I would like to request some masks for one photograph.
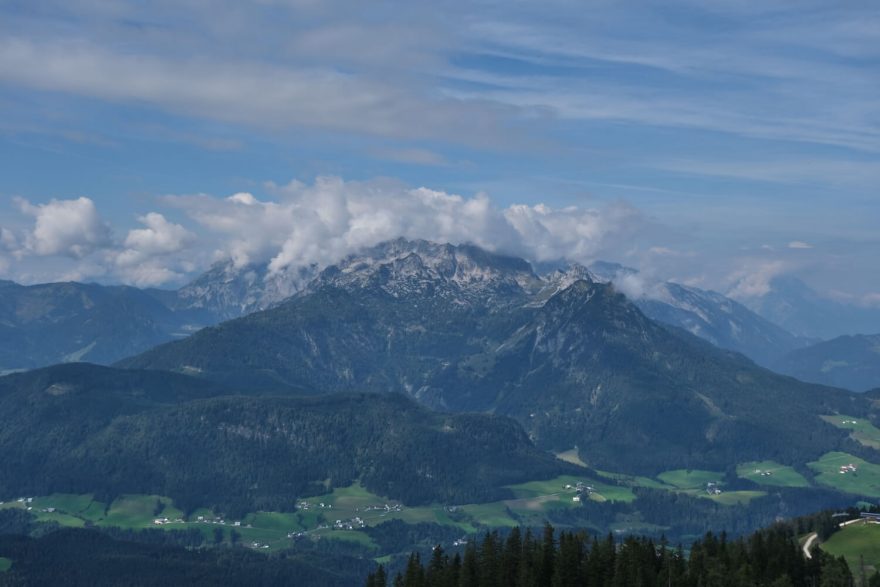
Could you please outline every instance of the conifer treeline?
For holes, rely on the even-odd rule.
[[[541,536],[536,536],[529,530],[512,529],[504,539],[497,531],[485,534],[480,542],[471,541],[462,554],[449,555],[438,545],[427,563],[423,562],[417,552],[412,554],[405,569],[391,580],[381,566],[367,578],[368,587],[446,587],[713,587],[852,587],[853,579],[844,558],[835,558],[816,549],[811,560],[804,557],[793,526],[777,525],[741,539],[729,540],[723,533],[719,536],[708,534],[693,544],[686,555],[681,546],[673,548],[664,540],[630,537],[617,544],[610,534],[605,539],[589,538],[583,533],[557,532],[548,524]]]

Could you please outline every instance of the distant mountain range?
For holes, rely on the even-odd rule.
[[[6,281],[0,283],[0,373],[80,360],[107,365],[167,341],[182,338],[203,327],[270,308],[311,286],[320,269],[315,266],[271,272],[264,263],[237,267],[230,262],[221,262],[179,290],[139,289],[131,287],[73,283],[59,283],[25,286]],[[738,351],[767,367],[788,352],[808,343],[767,321],[736,302],[717,293],[672,283],[652,284],[648,294],[633,299],[643,312],[652,319],[684,329],[722,348]],[[548,264],[536,275],[526,261],[519,259],[523,287],[535,294],[529,303],[542,303],[552,294],[582,277],[595,282],[609,282],[637,272],[616,264],[599,262],[588,269],[577,265]],[[389,247],[408,248],[412,243],[400,240],[355,256],[347,262],[374,263],[378,252]]]
[[[192,323],[197,316],[187,313],[175,312],[147,292],[132,287],[74,283],[57,283],[26,286],[3,280],[0,284],[0,371],[32,368],[54,363],[85,360],[100,363],[109,363],[173,338],[186,336],[198,327]]]
[[[843,335],[866,334],[880,331],[880,308],[863,307],[853,304],[839,302],[820,295],[800,280],[795,278],[783,276],[774,279],[769,283],[770,288],[764,295],[740,298],[741,302],[753,311],[797,336],[819,340],[826,340]]]
[[[787,353],[812,343],[809,339],[798,337],[757,314],[741,304],[719,293],[671,282],[647,283],[633,300],[640,309],[649,317],[660,322],[681,328],[721,348],[735,351],[745,355],[763,366],[768,367]],[[600,263],[591,267],[592,273],[605,281],[616,282],[639,274],[636,270],[611,263]]]
[[[859,392],[863,392],[880,387],[880,334],[875,335],[865,335],[843,336],[791,352],[776,362],[773,366],[778,372],[791,375],[801,380],[844,388]]]
[[[142,289],[126,286],[109,286],[71,282],[23,286],[10,281],[0,281],[0,373],[75,361],[109,364],[167,341],[185,337],[205,326],[265,308],[277,303],[302,288],[303,284],[294,279],[295,271],[270,276],[265,266],[252,266],[236,269],[229,263],[219,263],[191,283],[178,290]]]
[[[540,448],[562,450],[577,446],[582,459],[596,468],[646,473],[679,467],[723,468],[732,463],[769,458],[800,464],[831,449],[863,450],[817,416],[830,413],[865,414],[869,406],[857,396],[839,390],[806,384],[761,369],[740,355],[720,350],[681,330],[658,325],[609,284],[596,282],[585,269],[576,267],[540,278],[523,259],[489,253],[476,247],[393,240],[323,270],[303,290],[274,307],[203,330],[182,341],[166,344],[119,364],[127,368],[172,370],[256,391],[279,390],[311,394],[360,390],[404,393],[429,406],[454,411],[489,411],[518,419]]]

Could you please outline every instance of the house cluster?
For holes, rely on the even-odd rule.
[[[197,522],[202,523],[208,524],[212,524],[227,525],[227,523],[224,519],[217,517],[213,519],[209,519],[203,516],[197,516]],[[228,524],[234,527],[242,527],[242,521],[234,521]],[[252,528],[252,524],[248,524],[243,527]]]
[[[220,517],[216,517],[212,519],[205,516],[198,516],[195,521],[189,523],[215,524],[218,525],[229,525],[235,527],[243,527],[250,528],[253,526],[249,524],[243,526],[241,521],[228,522]],[[188,522],[184,519],[179,517],[174,519],[163,517],[153,519],[153,524],[159,526],[169,524],[184,524]]]
[[[381,505],[373,505],[365,507],[364,510],[366,512],[376,511],[391,512],[400,512],[403,508],[401,504],[390,504],[392,505],[387,504]]]
[[[854,420],[842,420],[841,423],[843,425],[856,425],[858,421]]]
[[[584,482],[578,482],[574,485],[570,484],[565,484],[564,487],[565,490],[575,490],[576,495],[572,497],[572,502],[581,502],[583,496],[588,496],[592,494],[595,490],[593,486],[586,485]]]
[[[845,465],[841,465],[839,469],[839,473],[842,474],[850,473],[850,472],[854,473],[857,471],[857,467],[854,464],[850,463]]]
[[[465,546],[468,542],[468,541],[467,537],[463,537],[458,539],[453,542],[453,546],[456,547]]]
[[[332,504],[328,504],[321,502],[316,504],[312,504],[306,501],[302,501],[297,504],[296,508],[306,511],[310,510],[313,507],[321,509],[332,509]]]
[[[268,544],[258,543],[260,542],[253,542],[248,545],[248,546],[254,549],[268,549],[270,548]]]
[[[757,475],[767,477],[772,475],[773,473],[772,471],[768,470],[755,469],[754,473]]]
[[[24,505],[27,511],[31,511],[33,507],[29,504],[33,504],[34,498],[33,497],[21,497],[16,500],[16,502]],[[3,505],[4,502],[0,501],[0,505]]]
[[[336,520],[333,526],[333,529],[338,530],[352,530],[361,528],[365,527],[365,522],[359,517],[355,517],[348,520]]]
[[[706,486],[706,490],[707,494],[712,495],[719,495],[723,492],[717,482],[707,482]]]

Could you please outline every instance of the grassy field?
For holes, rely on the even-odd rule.
[[[808,466],[816,472],[816,482],[852,494],[871,497],[880,497],[880,465],[871,464],[850,454],[839,452],[828,452],[817,461],[808,463]],[[840,473],[840,466],[849,464],[856,465],[856,472]]]
[[[862,524],[858,523],[846,527],[835,533],[825,542],[820,546],[823,550],[835,556],[844,556],[854,574],[858,576],[860,561],[860,557],[863,557],[869,575],[875,568],[880,568],[880,524]]]
[[[844,415],[826,415],[821,418],[839,428],[851,431],[851,437],[855,440],[864,445],[875,449],[880,450],[880,430],[867,420]]]
[[[809,482],[799,473],[791,467],[782,465],[773,461],[755,461],[742,464],[737,467],[737,475],[742,478],[747,479],[761,485],[787,487],[809,487]],[[760,473],[771,473],[768,475]]]
[[[288,534],[302,533],[313,539],[343,540],[371,547],[376,546],[366,533],[358,530],[353,518],[360,518],[365,526],[372,526],[396,519],[409,523],[426,522],[458,527],[463,535],[476,533],[485,528],[543,524],[548,510],[579,507],[573,499],[577,494],[574,488],[579,481],[594,488],[588,498],[598,501],[633,501],[635,497],[630,487],[619,485],[613,482],[604,483],[573,476],[564,476],[549,480],[524,483],[510,487],[515,497],[504,501],[448,507],[441,505],[406,507],[396,501],[373,494],[359,485],[336,489],[331,493],[300,500],[295,512],[254,512],[239,520],[220,520],[220,515],[208,509],[198,509],[186,517],[169,498],[153,495],[124,495],[109,505],[94,500],[92,495],[57,494],[33,499],[31,503],[14,501],[0,507],[30,508],[39,520],[54,521],[66,526],[80,527],[88,523],[106,527],[112,526],[130,529],[156,528],[168,531],[197,528],[209,543],[214,541],[216,531],[222,532],[224,542],[230,541],[233,530],[238,534],[242,543],[270,551],[286,548],[291,544]],[[337,520],[353,523],[353,530],[333,528]],[[168,518],[170,523],[158,525],[153,522],[158,518]]]
[[[768,494],[763,491],[747,491],[726,491],[717,495],[710,495],[704,494],[705,497],[720,504],[729,506],[746,504],[756,498],[765,496]]]
[[[654,479],[647,477],[600,471],[595,471],[601,476],[628,487],[643,487],[657,489],[674,490],[677,488]]]
[[[536,481],[508,486],[518,499],[537,498],[542,497],[546,498],[552,496],[558,498],[554,501],[563,501],[567,503],[573,503],[572,498],[577,495],[574,487],[580,482],[593,488],[590,498],[596,501],[621,501],[630,502],[634,500],[635,496],[630,488],[614,483],[604,483],[581,477],[565,475],[544,481]],[[555,500],[544,499],[548,503]],[[573,487],[566,489],[566,484]]]
[[[128,528],[151,527],[156,517],[168,518],[172,520],[185,517],[183,512],[173,506],[171,499],[153,495],[126,495],[117,499],[112,503],[105,516],[95,522],[100,525]],[[159,513],[159,502],[164,506]]]
[[[579,483],[591,488],[579,497],[599,502],[631,502],[635,500],[634,487],[647,487],[702,495],[707,481],[720,481],[721,475],[712,471],[680,471],[663,472],[659,479],[604,473],[599,481],[580,476],[566,476],[508,486],[514,498],[497,502],[448,506],[440,504],[408,508],[397,501],[373,494],[358,484],[336,489],[330,493],[298,500],[295,512],[253,512],[238,520],[222,519],[222,514],[202,507],[186,516],[169,498],[155,495],[123,495],[109,504],[95,500],[93,495],[56,494],[23,502],[13,501],[0,507],[28,508],[41,521],[54,521],[64,526],[80,527],[89,524],[130,529],[198,530],[209,544],[220,536],[225,543],[231,541],[234,531],[242,544],[272,552],[290,547],[291,537],[352,542],[370,548],[377,546],[359,526],[371,527],[394,519],[413,524],[424,522],[456,527],[466,536],[489,528],[544,525],[548,512],[581,507],[575,500]],[[729,505],[745,503],[765,493],[741,491],[709,497],[720,503]],[[622,521],[618,529],[642,527],[644,522],[636,518]],[[170,523],[154,524],[157,518],[167,518]]]
[[[0,558],[0,572],[4,572],[8,571],[11,567],[13,561],[7,558],[1,557]]]
[[[658,479],[667,485],[679,489],[705,489],[708,482],[721,482],[724,477],[723,473],[701,470],[690,470],[680,469],[678,470],[667,471],[658,475]]]

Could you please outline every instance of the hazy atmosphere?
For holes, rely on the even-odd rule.
[[[880,18],[875,2],[777,2],[437,2],[430,6],[328,1],[266,0],[256,3],[188,1],[135,3],[73,0],[62,2],[5,2],[0,11],[0,276],[25,283],[71,280],[176,288],[219,260],[230,258],[237,264],[270,261],[272,270],[312,263],[327,264],[362,246],[401,236],[479,245],[533,260],[618,261],[656,279],[670,279],[742,298],[766,293],[774,276],[795,275],[826,297],[862,306],[879,306],[880,210]]]
[[[0,585],[94,587],[880,587],[880,0],[635,0],[422,2],[325,0],[0,0]]]

